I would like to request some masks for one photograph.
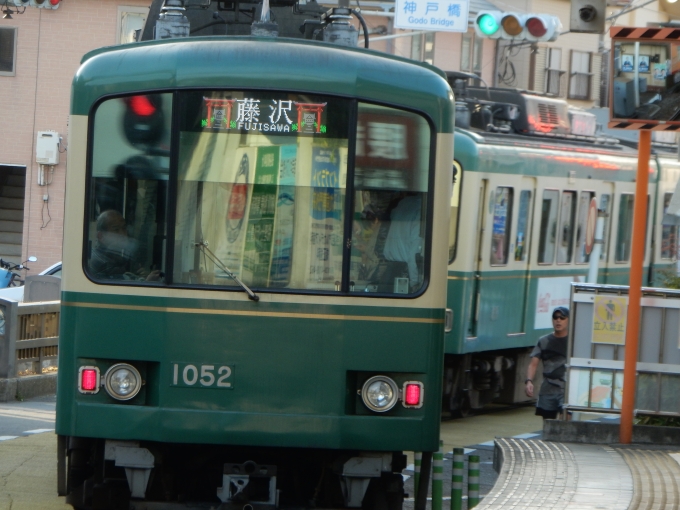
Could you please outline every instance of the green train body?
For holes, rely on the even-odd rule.
[[[100,50],[86,55],[73,83],[66,206],[56,431],[59,436],[59,490],[75,508],[168,508],[198,501],[231,507],[402,507],[404,451],[436,451],[439,445],[446,281],[446,239],[451,172],[454,101],[448,82],[432,67],[367,51],[344,49],[320,43],[247,38],[199,38],[146,43]],[[366,216],[371,201],[404,195],[417,201],[422,248],[416,259],[418,275],[403,272],[385,287],[365,274],[359,232],[372,226]],[[142,263],[113,277],[96,264],[111,230],[103,223],[124,217],[126,234],[119,234],[116,256],[133,251]],[[398,147],[388,182],[381,176],[384,154],[360,152],[359,143],[386,151],[376,126],[409,134],[407,149]],[[240,115],[255,104],[268,121],[239,126]],[[362,395],[365,385],[375,376],[388,380],[373,401]],[[228,265],[254,293],[255,301],[223,268]],[[394,397],[393,407],[372,409],[366,403]],[[154,136],[152,114],[167,127]],[[137,375],[144,383],[131,395]]]
[[[591,198],[597,199],[597,207],[606,211],[604,245],[598,272],[598,283],[626,284],[630,266],[629,256],[632,227],[632,207],[637,165],[637,150],[616,141],[574,136],[552,136],[479,131],[473,128],[455,129],[455,165],[458,169],[452,202],[447,300],[453,316],[452,329],[446,333],[445,346],[446,355],[444,409],[458,415],[493,401],[508,403],[525,401],[524,384],[529,352],[541,336],[550,332],[550,313],[557,306],[569,306],[570,281],[586,281],[590,263],[584,249],[586,208]],[[680,166],[673,154],[659,152],[651,158],[644,285],[658,284],[658,271],[673,267],[676,255],[677,227],[662,226],[662,218],[680,175]],[[552,104],[555,100],[533,96],[532,101]],[[482,88],[479,97],[487,99],[487,92]]]

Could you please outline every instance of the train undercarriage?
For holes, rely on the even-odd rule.
[[[445,360],[442,411],[444,416],[463,417],[493,402],[503,404],[513,404],[530,401],[524,392],[524,382],[532,348],[521,348],[456,355],[446,355]]]
[[[76,509],[101,510],[157,510],[164,509],[265,510],[281,508],[359,508],[370,510],[401,510],[404,497],[403,479],[400,473],[406,466],[406,456],[399,452],[368,452],[315,449],[272,448],[123,441],[59,436],[59,493]]]

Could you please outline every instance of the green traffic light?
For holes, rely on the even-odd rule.
[[[499,30],[500,27],[495,17],[489,14],[484,14],[479,18],[477,22],[478,26],[482,33],[488,36],[492,35]]]

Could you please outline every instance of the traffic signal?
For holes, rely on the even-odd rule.
[[[477,35],[480,37],[484,37],[493,39],[497,39],[501,37],[500,26],[503,12],[497,11],[480,11],[476,18],[474,27]]]
[[[556,40],[561,30],[561,23],[556,16],[544,14],[522,14],[510,12],[494,11],[480,11],[475,20],[475,30],[478,36],[492,39],[525,40],[536,42],[544,42]]]
[[[130,96],[123,99],[125,106],[125,112],[123,118],[123,131],[128,141],[135,146],[147,146],[152,145],[158,142],[164,134],[165,122],[162,106],[162,99],[160,95],[156,94],[142,95]]]
[[[527,32],[526,36],[526,40],[534,42],[551,42],[557,40],[562,29],[562,25],[560,19],[556,16],[544,14],[528,14],[526,21],[526,28]]]
[[[30,0],[27,2],[22,0],[18,0],[23,2],[23,6],[24,5],[28,4],[33,7],[49,9],[56,9],[59,7],[61,0]]]
[[[606,0],[571,0],[570,31],[580,33],[592,33],[603,34],[605,30],[606,8]]]
[[[509,12],[510,13],[503,13],[501,20],[500,33],[501,31],[501,38],[506,39],[525,39],[525,30],[526,16],[527,15]]]

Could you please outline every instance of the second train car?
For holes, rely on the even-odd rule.
[[[568,306],[571,281],[585,281],[591,260],[585,249],[585,224],[591,199],[606,213],[602,255],[599,262],[598,283],[626,284],[629,272],[637,149],[595,131],[596,121],[593,114],[568,108],[566,101],[504,89],[466,88],[451,75],[457,100],[457,126],[455,134],[454,191],[452,198],[449,243],[448,306],[452,314],[452,327],[446,332],[445,353],[444,410],[458,416],[495,400],[506,403],[527,401],[523,383],[530,352],[539,337],[551,331],[551,311],[558,305]],[[658,270],[670,267],[676,258],[677,228],[660,224],[680,173],[676,154],[657,150],[649,163],[647,235],[645,262],[646,285],[658,284]]]

